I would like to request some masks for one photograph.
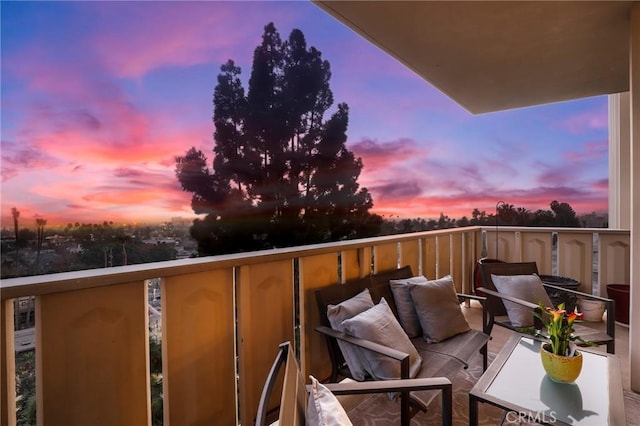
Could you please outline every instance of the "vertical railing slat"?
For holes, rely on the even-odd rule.
[[[452,277],[457,292],[462,292],[463,286],[463,245],[462,240],[463,234],[459,232],[450,234],[449,243],[449,273]],[[440,276],[446,275],[445,273]]]
[[[607,296],[606,287],[609,284],[630,284],[630,264],[629,260],[631,255],[630,241],[628,232],[620,233],[611,232],[613,233],[599,233],[599,246],[598,251],[599,255],[598,264],[598,281],[599,296]]]
[[[402,241],[400,244],[400,266],[410,265],[412,270],[414,274],[418,275],[420,268],[420,240],[416,238],[417,239],[406,241]]]
[[[15,350],[14,323],[14,299],[3,300],[0,306],[0,375],[0,426],[16,426],[16,391]]]
[[[370,274],[372,269],[372,249],[369,245],[361,248],[349,250],[345,250],[341,252],[341,276],[338,282],[344,282],[362,277]]]
[[[398,264],[398,242],[393,242],[391,243],[386,243],[374,246],[374,268],[375,272],[379,272],[392,269],[397,268]]]
[[[39,296],[36,301],[36,384],[38,425],[92,426],[133,425],[150,425],[148,314],[147,290],[144,281],[122,284],[56,293]]]
[[[463,232],[463,255],[462,259],[463,271],[463,287],[462,289],[463,293],[469,294],[473,293],[473,274],[475,263],[479,255],[477,257],[475,250],[475,232]],[[465,303],[469,303],[468,299]]]
[[[437,244],[436,237],[432,235],[423,238],[422,261],[422,275],[429,279],[433,279],[437,278],[436,276],[437,254]]]
[[[451,267],[451,255],[452,249],[451,238],[451,234],[447,233],[437,234],[436,240],[437,260],[436,269],[436,273],[434,277],[426,277],[430,279],[435,279],[440,278],[448,274],[452,274]]]
[[[552,232],[547,230],[538,232],[534,231],[521,232],[521,245],[522,261],[526,262],[535,261],[537,265],[539,273],[550,275],[552,271]]]
[[[516,239],[514,230],[510,229],[507,227],[499,227],[498,229],[494,228],[490,230],[487,230],[486,236],[487,242],[487,257],[497,259],[508,262],[517,262],[521,260],[515,242]]]
[[[210,424],[233,425],[237,423],[236,403],[235,323],[233,267],[205,272],[168,277],[162,282],[162,323],[163,375],[163,403],[165,424],[178,425]]]
[[[253,424],[263,386],[278,349],[279,344],[285,341],[294,342],[294,312],[293,259],[240,266],[237,277],[238,301],[239,362],[240,390],[240,423],[244,425]]]
[[[575,232],[568,231],[558,232],[558,275],[572,278],[580,281],[579,291],[592,293],[593,248],[593,233]]]
[[[309,373],[320,379],[328,378],[331,372],[331,367],[324,336],[313,329],[320,324],[320,319],[314,291],[316,289],[338,283],[338,276],[337,253],[330,253],[321,255],[303,257],[299,259],[300,277],[300,312],[301,332],[300,341],[303,352],[301,359],[301,367],[305,374],[305,378]]]

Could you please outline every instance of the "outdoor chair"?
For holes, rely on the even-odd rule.
[[[483,332],[490,334],[495,324],[521,333],[523,328],[534,326],[538,330],[542,324],[534,317],[534,311],[539,310],[539,302],[548,301],[543,305],[547,306],[551,304],[545,291],[539,293],[535,291],[540,284],[544,290],[549,289],[570,293],[585,299],[601,301],[605,303],[607,314],[606,333],[588,326],[579,321],[574,324],[575,335],[585,340],[600,345],[607,345],[607,352],[615,354],[615,303],[613,299],[605,298],[549,284],[540,280],[536,263],[532,262],[509,263],[505,262],[478,262],[483,286],[476,289],[487,298],[483,303]],[[528,321],[525,325],[518,321]],[[538,275],[530,280],[532,274]],[[582,346],[586,344],[575,341]]]
[[[479,259],[476,263],[474,270],[473,293],[479,296],[484,296],[478,288],[482,287],[482,278],[481,265],[487,263],[505,263],[504,261],[497,259],[484,257],[484,258]]]
[[[452,425],[452,384],[447,378],[434,378],[334,383],[323,385],[311,378],[312,384],[307,386],[289,342],[283,342],[279,347],[275,360],[266,380],[259,402],[255,426],[264,426],[277,421],[278,426],[304,426],[308,415],[310,419],[330,417],[338,417],[337,424],[346,424],[344,420],[340,421],[340,416],[346,413],[334,395],[345,395],[400,392],[400,425],[410,425],[409,401],[408,396],[410,391],[425,390],[440,390],[442,394],[442,425]],[[275,397],[274,389],[281,389],[279,406],[270,411],[269,405]],[[403,362],[408,368],[409,356],[405,355]]]

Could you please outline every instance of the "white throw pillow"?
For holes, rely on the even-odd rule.
[[[347,426],[352,425],[344,409],[333,393],[331,392],[314,377],[309,375],[311,382],[311,391],[309,396],[305,422],[305,426]]]
[[[546,307],[553,306],[538,274],[520,275],[507,275],[503,276],[491,274],[491,279],[495,286],[496,290],[500,293],[530,302],[537,305],[541,303]],[[510,301],[502,300],[511,324],[515,327],[529,327],[534,325],[534,320],[533,311],[529,308]]]

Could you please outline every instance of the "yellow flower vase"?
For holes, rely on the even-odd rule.
[[[553,381],[564,383],[573,383],[578,377],[582,368],[583,357],[581,352],[575,351],[575,355],[570,357],[554,354],[551,350],[550,344],[543,344],[540,351],[542,363],[546,373]]]

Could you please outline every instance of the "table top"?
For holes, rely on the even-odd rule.
[[[610,424],[615,425],[626,424],[625,419],[622,384],[619,362],[615,355],[588,350],[580,349],[583,354],[583,365],[581,373],[575,383],[568,384],[554,382],[546,374],[542,365],[539,354],[541,342],[528,336],[514,334],[485,373],[470,392],[474,397],[512,411],[512,420],[526,412],[530,419],[540,423],[600,426]]]

